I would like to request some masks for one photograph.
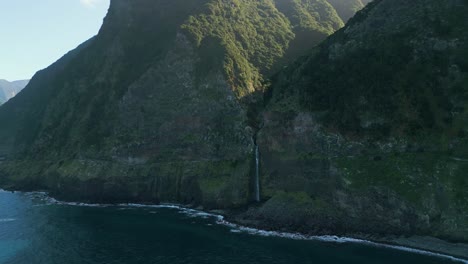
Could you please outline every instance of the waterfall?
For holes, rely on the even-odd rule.
[[[255,144],[255,200],[256,202],[260,202],[260,187],[259,170],[259,148],[257,144]]]

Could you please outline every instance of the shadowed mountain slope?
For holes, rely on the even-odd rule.
[[[468,179],[466,175],[468,155],[467,123],[468,51],[468,2],[461,0],[440,1],[434,0],[379,0],[373,2],[349,21],[346,27],[334,34],[307,56],[285,69],[274,78],[272,87],[266,95],[268,104],[262,116],[263,127],[257,138],[263,157],[264,174],[262,182],[265,198],[270,200],[254,215],[263,221],[278,222],[277,209],[283,206],[296,207],[295,221],[311,228],[364,232],[391,234],[415,234],[436,236],[453,240],[468,241]]]
[[[9,157],[3,168],[10,184],[27,188],[43,187],[57,193],[80,199],[166,201],[192,203],[221,207],[245,204],[251,199],[251,165],[254,130],[248,113],[249,107],[264,90],[263,82],[270,74],[309,50],[344,25],[335,10],[325,0],[266,0],[256,1],[234,0],[156,0],[113,0],[99,34],[83,44],[46,69],[37,73],[23,92],[0,108],[0,155]],[[307,45],[296,42],[298,38],[307,39]],[[293,8],[284,10],[291,3]]]

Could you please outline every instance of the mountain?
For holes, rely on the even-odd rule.
[[[5,80],[0,80],[0,105],[4,103],[15,96],[28,84],[29,80],[21,80],[17,81],[9,82]]]
[[[343,21],[346,22],[352,17],[353,17],[355,13],[363,8],[368,2],[367,2],[360,0],[327,0],[334,8]]]
[[[3,90],[4,89],[0,89],[0,104],[2,104],[7,101],[6,95],[5,94]]]
[[[268,76],[299,56],[306,54],[314,46],[344,25],[334,8],[325,0],[265,0],[257,1],[191,0],[156,0],[113,0],[99,34],[66,55],[48,68],[37,73],[23,92],[0,108],[0,156],[9,158],[1,167],[3,185],[26,189],[44,188],[59,196],[71,199],[106,201],[132,201],[193,203],[218,208],[245,205],[254,198],[251,183],[254,136],[256,132],[255,103],[261,99]]]
[[[434,236],[455,241],[468,241],[468,179],[466,175],[468,156],[467,119],[468,51],[468,2],[459,0],[442,1],[432,0],[378,0],[371,3],[348,22],[347,26],[333,35],[313,50],[310,55],[298,60],[273,78],[271,88],[266,94],[267,105],[261,116],[263,126],[256,139],[263,157],[263,193],[267,202],[247,217],[281,226],[294,226],[299,229],[340,230],[346,233],[411,234]],[[292,214],[280,217],[280,211],[286,208],[294,208]]]
[[[267,229],[297,231],[313,234],[334,234],[375,239],[415,235],[436,237],[466,243],[468,239],[468,182],[465,176],[468,164],[466,128],[467,41],[467,0],[374,0],[341,27],[360,1],[351,1],[343,10],[336,7],[337,2],[321,0],[263,0],[259,1],[223,0],[113,0],[99,34],[34,76],[27,88],[0,108],[0,186],[26,190],[44,189],[63,199],[99,202],[170,202],[212,209],[235,209],[230,217],[238,222]],[[249,207],[256,198],[258,178],[261,203]]]

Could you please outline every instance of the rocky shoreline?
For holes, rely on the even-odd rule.
[[[78,206],[113,206],[120,205],[144,207],[166,207],[186,210],[197,215],[201,214],[216,217],[218,224],[226,225],[253,235],[274,236],[292,239],[307,240],[312,240],[325,242],[344,243],[358,243],[376,247],[384,247],[398,250],[448,259],[459,262],[468,264],[468,244],[464,243],[457,243],[445,241],[434,237],[418,236],[387,236],[372,234],[351,234],[327,235],[324,233],[316,233],[304,231],[299,232],[290,228],[273,229],[271,226],[266,225],[259,221],[250,220],[245,218],[245,209],[229,210],[211,210],[205,211],[204,208],[191,205],[167,204],[166,203],[158,204],[140,204],[128,203],[104,204],[92,203],[92,201],[71,201],[63,202],[55,199],[54,197],[48,196],[47,192],[35,192],[47,196],[54,203]],[[15,192],[17,190],[7,189],[5,191]]]
[[[240,219],[238,214],[229,214],[228,212],[227,217],[228,221],[244,226],[247,226],[262,230],[266,230],[272,232],[299,234],[306,237],[325,237],[348,238],[358,243],[364,243],[369,242],[378,246],[388,247],[400,250],[409,251],[414,250],[413,252],[421,254],[430,253],[439,254],[456,258],[464,263],[468,263],[468,244],[466,243],[449,242],[438,238],[426,236],[419,236],[410,234],[406,235],[382,235],[374,234],[352,233],[341,233],[336,235],[327,235],[328,233],[319,231],[319,233],[303,231],[302,230],[298,233],[297,230],[286,228],[280,230],[276,230],[267,225],[262,225],[262,223],[257,221],[251,221],[243,219]],[[214,211],[217,213],[220,211]]]
[[[437,252],[465,259],[468,262],[468,244],[458,243],[453,243],[431,237],[415,236],[411,236],[409,237],[387,237],[375,238],[371,237],[370,239],[375,242],[388,244],[393,245],[397,245],[412,248],[426,250],[433,252]]]

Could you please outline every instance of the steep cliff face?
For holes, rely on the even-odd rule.
[[[310,43],[317,43],[343,25],[335,10],[325,1],[294,1],[294,9],[286,11],[282,9],[290,0],[243,1],[239,0],[156,0],[113,0],[108,14],[98,35],[65,56],[47,69],[36,74],[27,89],[0,109],[0,156],[9,158],[1,164],[1,184],[19,188],[43,188],[71,199],[88,199],[104,201],[159,201],[201,204],[208,207],[233,207],[248,203],[252,198],[251,167],[254,129],[248,113],[251,104],[264,89],[263,82],[270,72],[282,67],[283,63],[305,53],[311,46],[293,44],[298,35],[311,37]]]
[[[468,241],[468,183],[465,172],[468,168],[466,112],[467,60],[467,2],[463,0],[375,0],[344,27],[312,51],[313,46],[344,25],[343,21],[361,4],[355,0],[340,11],[336,1],[313,0],[190,0],[113,0],[101,31],[94,37],[33,78],[27,89],[0,108],[0,186],[27,189],[46,189],[63,198],[99,201],[177,202],[215,208],[231,208],[245,205],[253,200],[254,143],[260,147],[261,195],[263,204],[247,211],[238,220],[271,228],[330,234],[419,234],[464,241]],[[267,89],[263,82],[277,69],[283,70],[272,79],[272,87]],[[258,118],[260,98],[264,91],[266,106]],[[308,55],[285,68],[285,64],[304,54]]]
[[[276,76],[267,97],[269,104],[263,114],[263,127],[257,139],[262,154],[263,174],[262,182],[265,205],[256,211],[252,210],[247,217],[295,228],[326,230],[340,230],[344,232],[368,232],[386,234],[416,234],[437,236],[455,240],[468,241],[468,197],[466,121],[467,63],[468,36],[466,32],[468,3],[460,0],[443,1],[419,0],[414,1],[394,0],[381,0],[374,2],[350,21],[346,27],[335,34],[313,51],[313,55],[303,58]],[[291,216],[280,217],[279,208],[294,208]]]
[[[27,90],[23,95],[5,106],[1,114],[16,113],[23,119],[12,126],[10,131],[17,131],[15,139],[10,140],[10,162],[4,164],[5,173],[12,177],[13,183],[25,187],[41,186],[74,199],[165,201],[195,202],[224,206],[245,202],[249,197],[248,180],[249,172],[248,155],[251,150],[251,135],[247,128],[244,111],[237,99],[234,87],[229,86],[224,74],[222,65],[224,54],[217,54],[221,64],[200,74],[196,72],[205,63],[197,46],[181,27],[192,14],[202,12],[206,1],[113,1],[99,35],[36,76],[30,84],[39,86]],[[18,159],[24,159],[30,166],[24,170]],[[38,91],[43,92],[40,99],[30,98]],[[220,178],[210,179],[219,170]],[[222,115],[229,115],[230,119],[223,119]]]

